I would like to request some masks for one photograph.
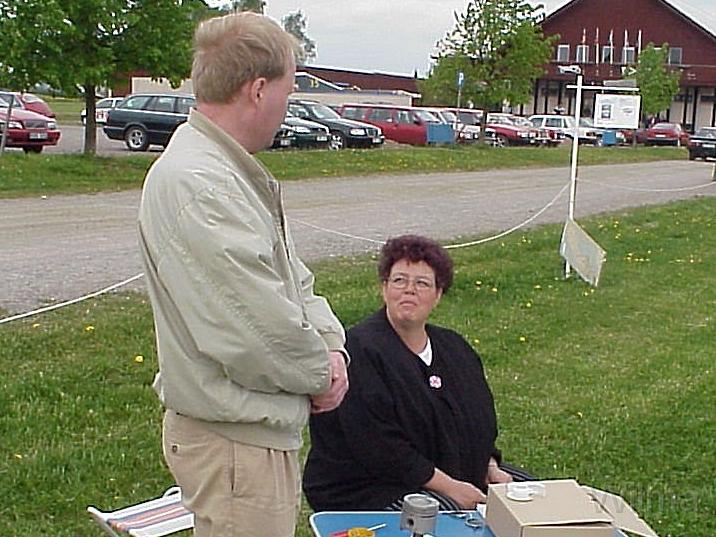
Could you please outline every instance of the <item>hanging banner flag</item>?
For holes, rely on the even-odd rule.
[[[609,128],[618,128],[637,129],[639,124],[641,95],[595,94],[594,119],[594,124],[596,127]]]
[[[565,224],[560,245],[560,254],[571,267],[587,282],[596,288],[598,284],[602,267],[606,259],[606,253],[574,220],[568,219]]]

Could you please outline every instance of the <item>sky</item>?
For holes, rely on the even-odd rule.
[[[312,61],[312,65],[412,75],[416,69],[421,76],[427,73],[436,42],[445,36],[454,26],[454,12],[463,13],[469,0],[266,0],[266,14],[280,21],[284,15],[301,9],[307,20],[307,35],[316,43],[317,57]],[[678,0],[691,5],[696,13],[705,13],[716,18],[716,0]],[[568,0],[542,0],[533,4],[543,3],[548,13]]]

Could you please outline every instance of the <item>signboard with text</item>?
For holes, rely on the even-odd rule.
[[[637,95],[601,94],[595,94],[594,121],[594,126],[604,128],[618,128],[637,129],[639,125],[641,96]]]

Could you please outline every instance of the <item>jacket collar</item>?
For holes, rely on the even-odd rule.
[[[240,144],[225,131],[196,109],[191,109],[189,114],[188,123],[195,129],[218,145],[229,158],[246,173],[247,178],[258,188],[264,190],[268,189],[269,194],[275,191],[275,187],[269,186],[277,181],[268,170]]]

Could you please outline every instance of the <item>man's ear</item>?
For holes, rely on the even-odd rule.
[[[267,79],[263,77],[259,77],[249,84],[249,98],[252,103],[257,104],[263,99],[265,89],[267,83]]]

